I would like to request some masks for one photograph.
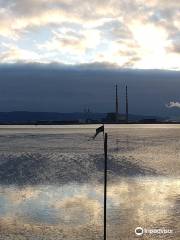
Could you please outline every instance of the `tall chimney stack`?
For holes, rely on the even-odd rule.
[[[129,121],[129,112],[128,99],[128,89],[126,84],[126,123],[130,122]]]
[[[118,87],[116,83],[116,122],[118,122],[119,109],[118,102]]]

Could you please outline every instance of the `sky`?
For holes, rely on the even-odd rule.
[[[120,113],[125,113],[125,86],[128,85],[129,105],[129,112],[133,114],[159,116],[180,116],[180,96],[179,92],[180,86],[180,71],[151,70],[115,69],[107,65],[99,65],[95,64],[74,66],[69,67],[65,65],[53,64],[43,65],[45,64],[0,64],[0,112],[15,111],[59,112],[63,113],[70,112],[82,112],[89,107],[92,112],[99,112],[106,113],[115,111],[115,85],[118,84],[119,104]]]
[[[91,0],[0,0],[0,63],[30,63],[34,62],[43,63],[50,63],[54,62],[62,64],[74,65],[78,64],[101,63],[112,64],[122,68],[143,69],[159,69],[180,70],[180,2],[176,0]]]
[[[180,83],[180,2],[176,0],[60,0],[0,0],[0,111],[46,111],[69,112],[79,112],[88,107],[95,112],[103,112],[114,111],[114,86],[118,83],[120,98],[120,111],[124,112],[124,86],[128,84],[130,103],[130,112],[135,114],[158,115],[180,115],[180,97],[179,93]]]

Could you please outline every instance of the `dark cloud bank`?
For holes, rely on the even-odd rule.
[[[150,70],[138,70],[118,69],[116,66],[104,64],[94,64],[89,65],[69,66],[54,64],[10,64],[0,65],[0,112],[17,111],[26,111],[65,112],[81,112],[85,107],[89,107],[93,112],[106,112],[114,110],[114,90],[115,84],[119,84],[119,92],[120,110],[124,112],[125,84],[128,84],[129,94],[130,112],[134,114],[154,115],[161,116],[180,115],[180,109],[176,108],[167,108],[166,104],[172,101],[180,102],[180,96],[179,92],[180,86],[180,72],[176,71]]]

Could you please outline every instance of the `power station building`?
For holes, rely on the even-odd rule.
[[[116,84],[115,89],[115,111],[113,112],[107,113],[107,115],[105,121],[105,122],[110,123],[128,123],[129,121],[129,113],[128,96],[128,90],[126,85],[126,112],[125,114],[121,114],[119,110],[119,100],[118,91],[118,87]]]

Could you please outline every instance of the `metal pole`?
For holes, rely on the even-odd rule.
[[[106,213],[107,207],[107,141],[108,137],[107,133],[105,133],[104,142],[104,240],[108,239],[107,238],[107,228],[106,224],[107,220],[106,217],[107,219],[107,211]]]

